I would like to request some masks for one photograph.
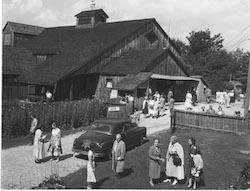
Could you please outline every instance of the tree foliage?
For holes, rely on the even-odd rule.
[[[189,36],[187,36],[188,44],[185,43],[178,39],[173,39],[178,49],[180,50],[182,59],[184,60],[187,65],[188,71],[191,75],[198,75],[203,76],[206,80],[212,87],[213,91],[228,89],[227,83],[223,83],[226,81],[228,82],[230,79],[230,74],[232,80],[236,80],[241,82],[244,86],[243,91],[245,90],[247,81],[248,64],[248,60],[250,56],[250,52],[245,52],[241,49],[231,52],[227,52],[223,47],[223,42],[224,40],[221,34],[216,34],[212,37],[210,30],[208,29],[204,31],[193,31],[189,33]]]

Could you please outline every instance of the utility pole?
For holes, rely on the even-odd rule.
[[[246,95],[245,99],[244,110],[244,117],[248,117],[249,109],[250,92],[250,57],[249,60],[248,73],[247,82]]]

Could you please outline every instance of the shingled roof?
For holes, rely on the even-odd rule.
[[[31,52],[24,48],[13,47],[9,46],[3,46],[3,61],[2,72],[3,74],[18,75],[23,75],[24,77],[23,82],[25,82],[25,77],[31,70],[33,68],[37,65],[36,60],[34,56],[32,56]]]
[[[145,70],[150,64],[153,61],[159,56],[164,53],[165,49],[143,49],[141,50],[131,50],[123,54],[122,56],[115,60],[102,71],[102,73],[115,74],[136,74]]]
[[[30,72],[27,78],[30,83],[39,84],[53,84],[75,71],[81,68],[94,58],[100,55],[127,36],[136,31],[149,22],[157,22],[153,19],[145,19],[141,20],[136,20],[101,24],[93,28],[78,29],[74,26],[63,27],[47,28],[39,35],[27,41],[20,42],[17,46],[26,48],[35,54],[52,54],[56,52],[57,54],[48,59],[43,63],[39,65]],[[18,79],[22,82],[22,77]]]
[[[24,24],[19,23],[11,22],[8,21],[5,26],[4,28],[8,25],[10,26],[14,33],[28,34],[31,35],[39,35],[45,28],[43,27],[30,25]]]
[[[128,91],[132,91],[138,86],[143,83],[147,80],[149,79],[152,74],[153,73],[141,72],[137,74],[129,74],[127,75],[114,86],[113,89]]]

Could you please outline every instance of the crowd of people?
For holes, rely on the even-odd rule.
[[[157,90],[154,95],[150,95],[145,97],[142,106],[142,113],[143,113],[145,117],[149,117],[156,118],[161,117],[165,115],[164,113],[167,108],[166,107],[166,103],[168,103],[170,111],[170,117],[173,112],[174,104],[173,92],[170,89],[167,96],[167,101],[164,94],[159,94],[159,93]]]

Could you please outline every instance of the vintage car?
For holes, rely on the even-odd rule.
[[[126,145],[127,149],[131,148],[135,146],[143,144],[143,142],[146,137],[146,127],[138,127],[135,123],[131,123],[130,119],[111,119],[107,118],[105,119],[100,119],[93,122],[89,130],[84,133],[79,137],[74,140],[72,152],[73,151],[75,155],[77,153],[87,155],[86,146],[85,148],[86,143],[90,144],[96,157],[102,157],[106,156],[111,158],[111,152],[113,143],[117,134],[121,134],[122,138]]]

